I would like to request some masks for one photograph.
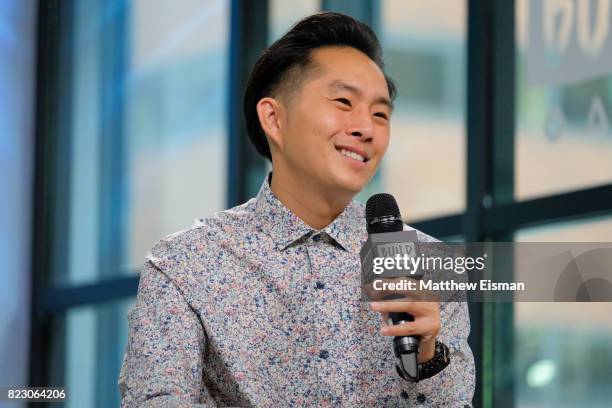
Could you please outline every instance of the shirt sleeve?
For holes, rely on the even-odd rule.
[[[440,372],[432,377],[414,383],[406,381],[402,382],[405,395],[416,407],[455,408],[471,408],[475,384],[475,372],[473,355],[467,341],[470,329],[468,306],[466,301],[450,301],[442,304],[440,313],[441,329],[438,339],[449,347],[450,359],[449,365]]]
[[[206,343],[205,333],[199,317],[190,307],[175,284],[149,260],[142,268],[136,305],[128,312],[129,337],[119,379],[122,407],[216,407],[216,404],[202,384],[203,359]]]

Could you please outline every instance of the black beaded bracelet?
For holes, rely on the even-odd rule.
[[[396,366],[397,373],[404,379],[408,381],[417,382],[423,379],[429,378],[437,374],[450,364],[449,348],[445,344],[437,340],[435,342],[435,352],[433,358],[425,363],[418,365],[418,379],[405,378],[399,366]]]
[[[435,342],[435,352],[433,358],[425,363],[419,365],[419,379],[424,379],[429,378],[437,374],[442,371],[445,367],[449,365],[450,361],[449,352],[448,347],[443,343],[437,340]]]

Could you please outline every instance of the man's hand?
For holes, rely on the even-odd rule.
[[[441,329],[439,303],[437,302],[407,301],[396,300],[380,302],[371,302],[371,309],[375,311],[381,312],[384,325],[380,332],[386,336],[404,336],[415,335],[420,336],[420,351],[418,357],[418,363],[424,363],[433,358],[435,351],[435,340]],[[411,314],[415,320],[411,322],[395,325],[388,325],[388,312],[405,312]]]

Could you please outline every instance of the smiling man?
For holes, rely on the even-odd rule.
[[[262,130],[255,133],[251,137],[261,151],[268,144],[270,153],[266,149],[263,154],[271,158],[273,169],[271,189],[280,201],[309,225],[316,229],[323,228],[339,215],[351,200],[369,181],[376,171],[389,142],[389,122],[391,111],[391,104],[387,82],[379,67],[364,53],[354,48],[345,46],[326,46],[311,51],[309,66],[303,68],[295,88],[288,90],[281,89],[259,99],[255,107]],[[259,65],[251,78],[257,78]],[[247,104],[252,95],[247,92]]]
[[[474,388],[474,363],[467,341],[469,322],[466,303],[390,302],[368,304],[361,301],[359,250],[367,238],[363,205],[352,200],[374,175],[388,146],[394,86],[384,73],[380,44],[369,27],[342,14],[322,13],[303,19],[262,54],[251,74],[245,93],[244,110],[248,133],[258,152],[272,161],[272,173],[265,179],[257,196],[245,204],[198,221],[193,227],[165,238],[154,246],[141,272],[137,303],[129,314],[130,336],[119,382],[123,406],[276,407],[391,407],[400,406],[457,407],[470,406]],[[417,335],[422,339],[419,359],[427,378],[415,383],[397,375],[390,336]],[[380,313],[403,310],[415,316],[415,322],[394,326],[384,326]],[[434,240],[417,230],[419,240]]]

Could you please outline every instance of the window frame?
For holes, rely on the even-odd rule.
[[[514,231],[525,227],[612,214],[612,184],[594,187],[518,202],[514,198],[515,80],[515,0],[467,0],[466,138],[466,211],[411,223],[416,228],[436,237],[463,236],[466,241],[512,240]],[[65,90],[60,89],[58,77],[70,74],[70,68],[60,54],[71,37],[68,32],[74,0],[38,0],[35,177],[32,263],[33,267],[30,352],[30,386],[60,386],[64,375],[65,345],[64,330],[66,312],[76,307],[120,300],[135,296],[138,286],[138,276],[118,277],[86,285],[58,288],[51,285],[50,269],[65,267],[68,231],[56,219],[66,219],[69,213],[69,133],[62,130],[71,101]],[[259,52],[266,47],[269,25],[267,0],[230,0],[229,90],[227,123],[229,135],[228,156],[227,207],[235,206],[254,195],[252,176],[263,178],[267,162],[256,154],[245,133],[242,111],[242,90]],[[474,407],[514,407],[514,386],[512,378],[504,380],[495,368],[513,369],[513,303],[492,304],[470,303],[471,332],[469,341],[475,356],[477,377]],[[121,202],[102,202],[105,209],[100,220],[102,242],[114,242],[101,250],[107,263],[99,266],[111,276],[118,266],[121,232],[108,222]],[[369,24],[376,30],[380,27],[381,0],[322,0],[321,9],[345,12]],[[105,191],[121,188],[121,169],[114,169],[102,183],[101,201]],[[116,81],[126,61],[119,58],[107,74],[107,80]],[[103,129],[103,134],[121,138],[122,118],[116,118],[112,128]],[[121,154],[117,139],[104,154]],[[122,36],[126,24],[113,35]]]

